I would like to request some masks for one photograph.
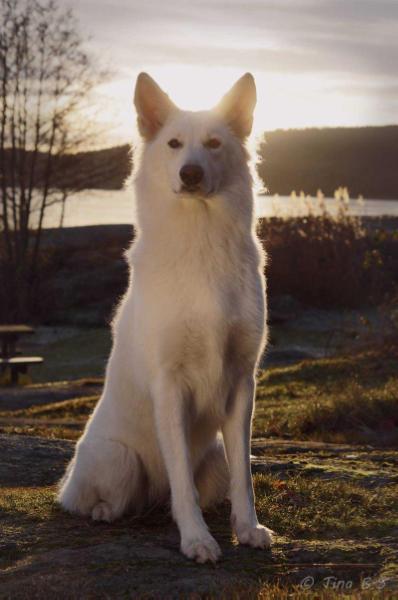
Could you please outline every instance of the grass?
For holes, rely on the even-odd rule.
[[[59,438],[63,439],[76,440],[80,437],[86,421],[97,403],[99,395],[93,395],[79,398],[46,404],[13,411],[0,411],[0,432],[9,434],[28,435],[35,435],[52,439]]]
[[[397,489],[392,487],[379,494],[358,485],[336,481],[324,483],[304,477],[290,477],[282,482],[277,475],[258,475],[254,478],[259,518],[277,532],[277,541],[272,558],[266,553],[236,547],[228,522],[229,507],[227,503],[205,515],[210,528],[223,547],[224,558],[220,564],[223,573],[236,583],[232,586],[223,584],[216,595],[208,594],[205,598],[304,598],[335,598],[336,591],[322,589],[322,582],[326,576],[332,576],[339,580],[350,581],[355,590],[361,586],[361,576],[380,580],[384,562],[389,560],[389,550],[382,541],[397,517],[394,505]],[[136,578],[155,580],[161,572],[172,578],[177,568],[182,574],[186,570],[200,582],[203,575],[208,579],[217,578],[217,571],[211,566],[203,567],[185,562],[177,552],[177,538],[173,536],[175,553],[169,563],[156,557],[126,559],[119,555],[105,556],[108,548],[138,544],[165,547],[165,532],[170,531],[170,518],[167,512],[155,512],[141,518],[127,517],[113,524],[98,525],[88,520],[63,513],[55,503],[54,487],[15,487],[3,489],[0,499],[0,516],[2,521],[4,539],[8,552],[3,553],[0,566],[11,567],[19,561],[34,561],[42,556],[51,563],[52,552],[57,556],[57,551],[79,553],[81,562],[88,565],[90,575],[102,578],[133,568]],[[307,576],[315,579],[314,590],[306,592],[297,584]],[[97,565],[90,556],[92,548],[98,548],[105,547]],[[68,578],[69,565],[63,565],[62,576]]]
[[[366,443],[385,445],[398,445],[398,349],[392,346],[387,348],[347,356],[306,361],[292,366],[259,371],[253,435],[257,437],[282,437],[335,442]],[[98,399],[96,394],[17,410],[0,412],[0,431],[13,433],[77,439]]]
[[[72,329],[70,335],[62,335],[62,328],[58,328],[61,334],[60,338],[40,346],[36,351],[44,357],[44,363],[30,372],[35,381],[58,381],[64,379],[76,379],[81,376],[97,377],[103,375],[107,359],[109,355],[111,346],[111,336],[109,328],[98,328]]]
[[[391,432],[397,412],[398,392],[396,349],[390,348],[351,356],[309,361],[297,365],[260,372],[253,434],[258,437],[281,437],[286,439],[255,440],[253,451],[266,467],[253,475],[259,519],[276,532],[276,542],[272,554],[238,547],[229,526],[229,506],[227,502],[206,515],[206,521],[222,547],[224,557],[217,567],[196,565],[185,561],[178,552],[178,535],[167,510],[158,509],[142,517],[127,516],[113,524],[99,524],[62,512],[55,502],[55,486],[4,486],[0,495],[0,515],[2,533],[0,566],[5,567],[6,583],[11,591],[29,582],[29,597],[44,597],[54,590],[68,591],[70,597],[81,597],[79,586],[88,586],[85,597],[148,597],[148,590],[162,590],[168,585],[179,591],[185,580],[192,581],[197,588],[190,598],[304,598],[326,600],[340,598],[393,598],[394,594],[384,590],[385,582],[396,576],[397,557],[393,541],[398,521],[398,479],[394,437],[386,438],[385,429]],[[0,413],[1,431],[77,439],[98,397],[91,395]],[[314,446],[313,442],[290,442],[291,437],[302,440],[342,441],[346,446]],[[351,443],[369,440],[369,430],[374,444],[390,442],[390,448],[362,447]],[[309,577],[313,584],[308,589],[300,582]]]
[[[377,350],[352,356],[308,361],[289,367],[272,369],[260,373],[258,381],[256,416],[254,422],[254,435],[282,436],[340,442],[398,443],[398,353],[396,348],[388,348],[381,352]]]
[[[359,539],[365,539],[369,536],[370,522],[372,535],[376,537],[387,535],[397,522],[398,511],[395,501],[398,496],[398,484],[387,486],[380,496],[375,490],[363,487],[360,482],[350,482],[337,480],[323,481],[321,486],[318,479],[305,476],[295,475],[282,480],[272,475],[257,474],[254,479],[257,498],[257,508],[260,519],[280,534],[295,538],[320,539],[332,539],[348,537]]]
[[[72,424],[30,423],[22,422],[19,424],[14,424],[0,423],[0,433],[12,435],[23,435],[44,437],[50,439],[57,439],[78,440],[81,435],[83,430],[83,426],[76,426],[75,422]]]
[[[376,538],[386,535],[397,522],[398,508],[395,501],[398,496],[398,484],[386,486],[380,495],[372,488],[366,488],[359,482],[345,482],[338,479],[324,482],[320,487],[318,479],[298,475],[290,476],[283,480],[278,475],[270,474],[266,475],[258,473],[254,477],[254,485],[259,519],[280,535],[295,539],[303,537],[308,540],[346,538],[365,540],[369,537],[369,524],[371,520],[371,535]],[[55,487],[4,487],[0,499],[0,512],[5,522],[19,517],[32,523],[45,522],[55,519],[61,524],[64,520],[76,523],[82,523],[79,519],[63,513],[55,503]],[[227,515],[228,509],[226,505],[210,514],[209,520],[217,528]],[[151,519],[144,518],[126,517],[123,521],[146,527],[150,525]],[[81,532],[81,544],[87,540],[87,527],[91,524],[85,520],[84,528]],[[109,530],[120,530],[120,522],[112,525]],[[99,528],[91,525],[94,537]],[[79,534],[73,530],[72,536],[75,541]],[[169,518],[163,514],[160,520],[163,522]],[[68,542],[68,527],[64,539]],[[45,535],[44,543],[50,539]]]
[[[28,418],[63,419],[70,419],[85,420],[92,411],[98,399],[98,395],[91,396],[84,396],[84,397],[36,406],[32,406],[25,409],[21,409],[12,411],[12,416],[17,418],[20,417]],[[4,417],[10,414],[9,411],[0,411],[0,417]]]

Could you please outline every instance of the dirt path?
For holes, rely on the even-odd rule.
[[[60,402],[73,398],[89,396],[95,394],[100,394],[103,384],[103,380],[88,379],[90,380],[79,380],[71,382],[70,381],[30,385],[25,387],[10,387],[1,389],[0,405],[0,411],[8,411],[13,412],[33,406],[37,406]]]

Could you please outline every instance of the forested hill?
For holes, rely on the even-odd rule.
[[[315,194],[319,188],[327,195],[333,195],[334,190],[340,186],[348,187],[352,196],[362,195],[368,198],[398,199],[398,126],[352,128],[335,128],[292,130],[278,130],[266,134],[266,142],[261,145],[259,151],[261,161],[258,168],[261,178],[271,194],[289,195],[292,190],[303,191],[307,194]]]
[[[398,199],[398,125],[379,127],[305,129],[301,130],[277,130],[266,134],[265,139],[260,145],[258,170],[261,178],[271,194],[289,195],[293,191],[314,195],[319,188],[327,195],[333,195],[334,190],[341,186],[348,187],[352,198],[361,194],[366,198],[389,199]],[[55,177],[56,181],[68,188],[82,188],[119,189],[130,172],[131,157],[129,151],[129,147],[127,145],[64,156],[58,160]],[[5,161],[10,160],[10,150],[5,157]],[[25,163],[29,168],[29,156]],[[10,169],[6,168],[4,173],[10,173]]]

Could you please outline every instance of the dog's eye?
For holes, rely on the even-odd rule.
[[[176,149],[182,147],[182,143],[177,139],[175,138],[173,138],[169,140],[168,144],[170,148]]]
[[[215,138],[210,138],[204,143],[205,147],[206,147],[210,149],[217,149],[221,146],[221,142],[219,139]]]

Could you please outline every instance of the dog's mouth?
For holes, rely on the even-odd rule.
[[[186,195],[199,198],[207,198],[213,195],[215,192],[214,188],[208,189],[210,190],[205,189],[202,185],[188,186],[190,185],[183,184],[180,189],[176,192],[177,194]]]
[[[185,193],[193,195],[204,195],[204,192],[200,185],[189,185],[183,184],[181,188],[181,193]]]

